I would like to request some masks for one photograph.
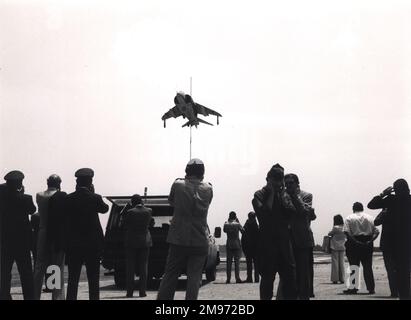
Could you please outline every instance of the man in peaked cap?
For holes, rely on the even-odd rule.
[[[68,265],[68,277],[67,300],[77,300],[78,285],[82,264],[86,265],[89,288],[89,296],[90,300],[99,300],[99,282],[100,260],[103,248],[104,241],[104,237],[98,214],[107,212],[109,208],[107,204],[103,201],[102,196],[95,193],[92,181],[94,174],[93,170],[88,168],[83,168],[76,171],[75,176],[77,179],[76,191],[68,195],[66,199],[67,221],[67,244],[66,254]]]
[[[185,179],[176,179],[172,186],[169,197],[169,201],[174,210],[173,216],[168,234],[167,241],[170,245],[165,269],[165,273],[161,282],[157,299],[160,300],[173,300],[179,276],[185,267],[187,271],[187,279],[186,300],[197,300],[201,280],[203,267],[208,253],[208,232],[207,221],[208,209],[213,196],[213,192],[211,184],[203,181],[205,169],[204,164],[200,159],[193,159],[188,162],[185,170],[186,174]]]
[[[20,171],[15,170],[10,172],[4,177],[7,183],[0,187],[0,222],[1,245],[0,249],[1,253],[1,267],[0,300],[11,300],[10,290],[11,286],[11,272],[14,261],[16,262],[20,276],[24,299],[29,300],[33,299],[33,278],[31,257],[30,253],[32,240],[31,228],[29,218],[36,210],[31,195],[24,194],[24,188],[22,182],[24,178],[24,174]]]
[[[296,213],[296,209],[291,198],[285,190],[284,183],[284,169],[279,164],[275,164],[269,171],[266,178],[267,184],[262,189],[255,192],[252,204],[256,213],[260,228],[259,239],[260,246],[258,255],[259,271],[261,276],[260,287],[260,299],[265,300],[270,300],[273,296],[273,286],[276,275],[278,272],[283,282],[284,294],[284,299],[296,299],[296,286],[295,263],[292,247],[291,237],[290,222],[292,215]]]

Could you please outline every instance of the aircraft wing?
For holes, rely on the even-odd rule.
[[[165,120],[170,118],[173,117],[175,118],[181,116],[182,114],[179,109],[179,108],[175,106],[167,112],[162,116],[162,120]]]
[[[205,116],[212,115],[220,117],[222,117],[223,116],[219,113],[215,111],[197,103],[194,104],[196,112]]]

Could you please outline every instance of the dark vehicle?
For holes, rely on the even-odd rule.
[[[106,198],[112,203],[109,219],[106,226],[104,252],[102,263],[103,267],[113,272],[116,286],[121,288],[125,286],[125,271],[124,240],[123,217],[125,212],[131,208],[130,203],[131,197],[125,196],[111,196]],[[150,251],[148,266],[148,280],[153,278],[160,279],[164,273],[166,261],[168,253],[168,244],[166,240],[173,213],[173,209],[168,202],[168,196],[144,196],[143,201],[145,206],[151,208],[153,220],[150,229],[153,245]],[[217,227],[214,236],[209,233],[209,253],[204,268],[207,281],[214,281],[216,276],[216,267],[220,261],[218,245],[216,244],[215,237],[219,238],[221,235],[221,228]],[[135,273],[138,274],[138,269]]]

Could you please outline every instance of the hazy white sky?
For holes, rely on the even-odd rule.
[[[161,115],[172,107],[175,91],[189,91],[189,78],[193,77],[193,99],[224,114],[219,126],[193,128],[193,156],[203,159],[206,166],[206,179],[213,183],[215,196],[209,212],[210,227],[222,225],[231,210],[236,211],[241,221],[245,221],[254,191],[263,186],[266,173],[277,161],[288,171],[299,175],[302,188],[314,194],[314,205],[318,218],[312,225],[318,244],[331,227],[333,214],[349,215],[353,201],[365,203],[400,176],[411,181],[411,3],[407,1],[220,1],[34,1],[0,0],[0,161],[2,174],[14,169],[24,170],[26,191],[33,194],[45,188],[45,178],[52,173],[61,174],[64,190],[73,191],[75,169],[88,166],[94,168],[96,191],[104,195],[140,194],[147,185],[150,194],[167,194],[174,179],[182,176],[189,157],[189,129],[181,127],[184,119],[170,120],[164,130]]]

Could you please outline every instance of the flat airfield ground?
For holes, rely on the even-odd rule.
[[[376,285],[376,293],[369,296],[362,278],[360,289],[358,295],[345,295],[341,292],[346,289],[345,284],[332,284],[330,280],[331,265],[330,264],[330,256],[320,252],[315,254],[315,263],[314,268],[315,275],[314,284],[315,298],[312,300],[382,300],[389,299],[390,295],[386,273],[381,253],[374,253],[373,268]],[[234,283],[226,284],[226,264],[223,260],[217,268],[217,277],[215,281],[207,282],[203,276],[203,284],[200,289],[199,300],[259,300],[259,283],[244,283],[238,284]],[[117,289],[114,284],[113,276],[104,275],[105,270],[102,267],[100,277],[100,300],[119,300],[126,299],[124,290]],[[133,298],[127,300],[155,300],[156,298],[159,285],[159,280],[153,280],[148,283],[147,297],[143,298],[138,297],[138,290],[136,290]],[[23,300],[20,284],[20,280],[15,265],[13,269],[12,288],[12,298],[16,300]],[[85,267],[83,266],[79,287],[78,296],[79,300],[88,300],[88,288],[87,279],[85,273]],[[186,283],[185,278],[181,277],[179,281],[177,290],[175,296],[175,300],[181,300],[185,298],[185,293],[184,291]],[[245,261],[242,261],[240,275],[243,281],[246,277]],[[51,299],[51,293],[43,293],[41,299],[46,301]],[[275,280],[275,293],[278,283],[278,279]],[[231,278],[234,279],[234,273]],[[67,278],[65,283],[67,287]],[[347,261],[345,266],[348,267]]]

